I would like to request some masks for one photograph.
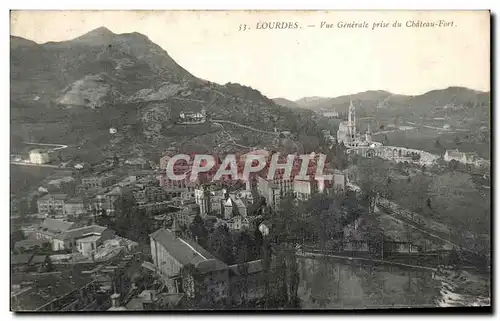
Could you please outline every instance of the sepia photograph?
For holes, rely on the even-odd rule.
[[[491,311],[492,284],[491,137],[491,11],[238,11],[10,10],[10,312],[249,311],[418,311],[426,308],[438,313],[466,307],[469,312]]]

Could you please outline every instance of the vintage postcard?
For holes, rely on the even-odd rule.
[[[490,11],[10,11],[10,305],[12,311],[132,311],[209,310],[378,310],[382,309],[472,307],[474,311],[491,311],[491,178]]]

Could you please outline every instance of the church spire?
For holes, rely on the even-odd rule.
[[[350,103],[348,111],[348,123],[349,135],[351,139],[355,139],[356,131],[356,122],[355,107],[353,104],[351,99],[350,98]]]

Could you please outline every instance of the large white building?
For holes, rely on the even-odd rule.
[[[348,112],[348,120],[344,121],[339,124],[339,128],[337,132],[337,140],[340,144],[342,142],[347,148],[354,149],[361,147],[375,147],[382,146],[382,144],[378,142],[372,142],[370,128],[362,135],[357,132],[356,121],[356,112],[355,107],[351,100]]]
[[[30,159],[30,162],[34,164],[44,164],[49,163],[50,159],[49,155],[47,151],[42,149],[33,149],[35,150],[31,150],[29,155]]]

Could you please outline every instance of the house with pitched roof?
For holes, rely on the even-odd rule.
[[[161,229],[155,232],[150,235],[151,253],[156,272],[161,276],[165,284],[170,287],[169,292],[182,292],[188,297],[194,299],[200,299],[205,296],[209,295],[217,301],[223,301],[227,299],[229,290],[228,277],[228,266],[223,262],[219,260],[194,241],[182,239],[180,236],[175,220],[171,229]]]
[[[55,236],[72,228],[76,227],[77,224],[73,222],[63,221],[65,220],[48,218],[44,220],[39,228],[28,235],[28,238],[33,239],[44,241],[51,241]]]
[[[96,225],[87,226],[68,230],[55,236],[52,241],[52,247],[54,251],[57,251],[69,249],[73,249],[85,256],[89,257],[96,252],[97,248],[106,240],[113,238],[115,235],[114,231],[106,227]]]

